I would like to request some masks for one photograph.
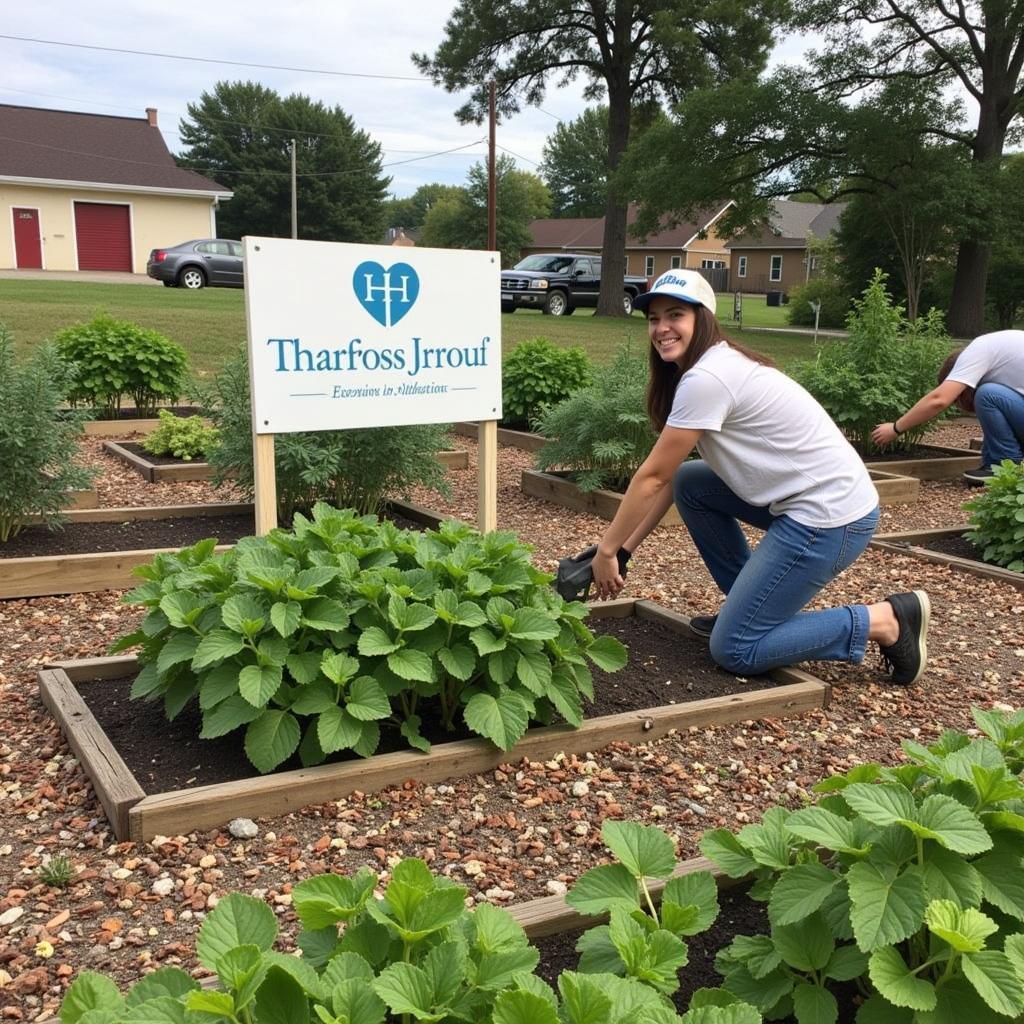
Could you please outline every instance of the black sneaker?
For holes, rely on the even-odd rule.
[[[894,685],[908,686],[916,682],[924,671],[927,661],[926,637],[930,616],[930,602],[927,594],[922,590],[897,594],[887,598],[894,611],[899,627],[899,636],[893,644],[879,647],[883,662],[890,675],[890,680]]]
[[[691,631],[698,636],[704,638],[710,638],[718,617],[717,614],[709,616],[696,616],[690,619],[689,624]]]
[[[970,486],[984,486],[994,475],[993,467],[983,465],[974,469],[968,470],[962,474],[962,479]]]

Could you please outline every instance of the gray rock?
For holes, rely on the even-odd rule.
[[[231,821],[228,826],[228,830],[234,838],[243,839],[250,839],[255,837],[258,833],[258,827],[251,819],[243,818],[236,818]]]

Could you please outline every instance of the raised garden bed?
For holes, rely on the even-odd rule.
[[[65,529],[52,532],[42,527],[26,526],[14,540],[0,547],[0,599],[33,597],[129,588],[138,584],[133,568],[151,561],[159,552],[176,550],[212,535],[229,544],[254,532],[253,505],[243,503],[218,503],[214,504],[90,509],[67,513]],[[436,526],[449,517],[408,502],[394,500],[387,502],[385,514],[430,527]]]
[[[148,434],[155,430],[160,421],[157,417],[145,417],[137,415],[137,409],[122,409],[120,417],[113,419],[98,419],[86,421],[84,425],[84,435],[91,437],[105,437],[116,438],[127,433]],[[180,406],[168,407],[164,406],[160,408],[182,418],[201,414],[201,409],[194,406]]]
[[[82,489],[72,489],[67,492],[71,499],[66,509],[71,510],[93,509],[99,506],[98,491],[94,488],[84,488]]]
[[[149,482],[174,482],[211,480],[216,472],[209,463],[198,460],[187,461],[171,456],[158,456],[148,453],[139,442],[123,440],[106,440],[103,445],[106,451],[127,463]],[[448,469],[467,469],[469,464],[468,451],[446,451],[437,453],[438,460]]]
[[[497,440],[499,444],[529,452],[537,451],[549,440],[540,434],[498,427],[497,432]],[[458,435],[476,439],[478,436],[479,424],[474,421],[455,422],[452,427],[452,432]]]
[[[958,479],[965,471],[978,467],[978,457],[972,450],[923,444],[918,444],[908,451],[882,457],[875,457],[865,461],[869,469],[911,477],[921,480],[939,480]]]
[[[655,670],[650,667],[651,652],[638,640],[633,651],[634,682],[595,673],[595,686],[602,695],[602,711],[577,729],[564,725],[532,728],[511,751],[501,751],[480,737],[436,743],[429,755],[406,749],[309,768],[293,768],[268,775],[238,774],[238,737],[226,737],[228,750],[217,754],[221,781],[204,785],[202,776],[212,748],[191,728],[192,746],[170,735],[176,723],[167,723],[159,706],[160,724],[158,733],[139,724],[148,706],[133,704],[127,717],[127,733],[146,739],[137,776],[126,763],[139,754],[120,750],[100,725],[96,715],[104,715],[102,697],[89,697],[91,687],[102,687],[134,674],[138,666],[135,657],[104,658],[58,663],[39,673],[40,692],[81,761],[120,840],[143,841],[157,834],[177,834],[217,826],[237,816],[272,816],[344,796],[356,790],[370,792],[413,779],[426,783],[484,771],[525,758],[545,761],[559,752],[574,753],[596,750],[614,741],[641,742],[656,739],[673,730],[767,717],[786,717],[828,704],[830,686],[797,668],[781,669],[751,682],[726,675],[712,664],[704,642],[693,638],[686,618],[650,602],[630,599],[594,605],[593,619],[633,619],[633,623],[607,623],[609,632],[631,626],[641,638],[654,622],[668,632],[655,650]],[[183,756],[189,787],[160,791],[177,770],[164,759]],[[161,736],[159,747],[152,745],[152,735]],[[242,773],[254,771],[243,760]],[[626,700],[631,710],[618,710]],[[667,661],[675,651],[676,663]]]
[[[623,493],[602,489],[585,492],[569,479],[566,472],[543,472],[536,470],[523,470],[521,480],[521,490],[526,494],[578,511],[586,512],[607,520],[613,519],[623,498]],[[868,470],[878,492],[880,505],[886,506],[916,501],[920,493],[920,480],[875,470]],[[677,510],[673,505],[664,515],[659,526],[677,526],[682,524]]]
[[[871,546],[885,550],[908,554],[923,561],[951,567],[980,577],[999,580],[1024,591],[1024,573],[1015,572],[982,561],[978,549],[962,536],[970,526],[965,525],[957,527],[878,534],[871,542]]]

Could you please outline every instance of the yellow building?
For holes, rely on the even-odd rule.
[[[148,107],[144,118],[129,118],[0,104],[0,215],[7,223],[0,227],[0,268],[145,272],[149,251],[195,238],[216,238],[216,210],[219,202],[234,194],[214,181],[176,165],[157,126],[157,110]]]

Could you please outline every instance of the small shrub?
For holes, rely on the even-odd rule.
[[[1011,570],[1024,573],[1024,462],[1018,464],[1008,459],[994,467],[994,475],[976,497],[962,506],[971,513],[970,522],[973,529],[964,536],[980,549],[984,560]]]
[[[341,508],[352,508],[363,514],[377,514],[387,496],[406,497],[413,486],[423,486],[445,496],[450,493],[443,466],[435,455],[446,447],[447,425],[430,424],[409,426],[282,434],[275,436],[275,468],[279,521],[289,523],[295,511],[309,512],[319,500]],[[206,416],[219,428],[219,440],[206,457],[214,468],[216,485],[232,482],[251,499],[254,493],[252,429],[247,358],[244,350],[221,370],[199,397]]]
[[[584,350],[578,347],[562,349],[543,337],[523,341],[511,351],[504,361],[502,369],[502,386],[504,417],[503,425],[530,429],[545,408],[556,404],[590,382],[591,369],[589,360]]]
[[[36,870],[36,877],[44,884],[56,888],[65,888],[70,882],[74,876],[74,867],[70,858],[60,855],[48,858]]]
[[[810,304],[813,301],[821,301],[819,328],[843,328],[850,309],[851,298],[842,283],[835,279],[823,277],[816,277],[803,284],[797,284],[790,289],[789,296],[790,300],[787,309],[787,320],[790,325],[814,327],[815,314]]]
[[[202,712],[204,738],[216,738],[245,726],[245,751],[259,772],[270,772],[298,750],[303,764],[316,764],[340,749],[369,757],[378,747],[381,724],[391,724],[413,747],[430,749],[420,729],[425,720],[451,731],[461,718],[469,730],[508,750],[523,735],[531,718],[547,725],[556,712],[573,726],[582,723],[582,699],[593,700],[593,682],[584,657],[610,672],[625,665],[625,648],[612,637],[595,637],[582,622],[588,611],[582,603],[566,604],[549,585],[551,578],[531,565],[529,551],[512,534],[495,532],[482,536],[464,524],[448,522],[438,531],[406,532],[388,523],[318,504],[310,521],[297,513],[293,533],[277,529],[264,537],[243,539],[233,550],[215,555],[213,539],[135,570],[148,581],[124,599],[150,609],[139,630],[116,643],[113,652],[140,644],[140,671],[132,688],[132,698],[162,699],[171,719],[196,695]]]
[[[151,454],[159,456],[172,456],[186,461],[205,456],[216,444],[219,433],[216,427],[208,426],[201,416],[178,417],[166,410],[159,410],[159,425],[142,441],[142,448]]]
[[[43,346],[22,362],[15,360],[13,339],[7,328],[0,324],[0,542],[5,542],[17,534],[30,517],[38,516],[47,527],[54,529],[64,520],[60,512],[70,504],[69,489],[88,487],[94,472],[74,463],[77,452],[76,441],[81,429],[82,414],[69,414],[61,408],[74,379],[73,369],[62,360],[52,345]]]
[[[828,340],[820,345],[815,359],[794,364],[787,371],[817,399],[858,450],[865,455],[878,451],[871,439],[871,431],[880,422],[891,421],[907,411],[920,397],[936,387],[938,370],[951,348],[940,311],[932,310],[911,324],[904,318],[902,307],[894,305],[885,287],[885,275],[878,270],[847,318],[849,338]],[[883,450],[913,446],[941,420],[936,418],[902,434],[896,443]]]
[[[652,449],[656,439],[646,412],[647,363],[645,358],[634,354],[627,346],[622,346],[611,364],[594,370],[592,383],[542,413],[539,419],[539,430],[550,441],[537,452],[538,469],[562,468],[570,471],[576,483],[585,491],[606,487],[623,490]]]
[[[101,418],[117,418],[125,396],[131,397],[141,416],[153,416],[158,402],[177,400],[186,385],[187,357],[181,346],[155,331],[99,313],[91,321],[74,325],[57,333],[55,339],[60,355],[78,368],[75,384],[68,396],[73,405],[83,403],[95,410]]]

